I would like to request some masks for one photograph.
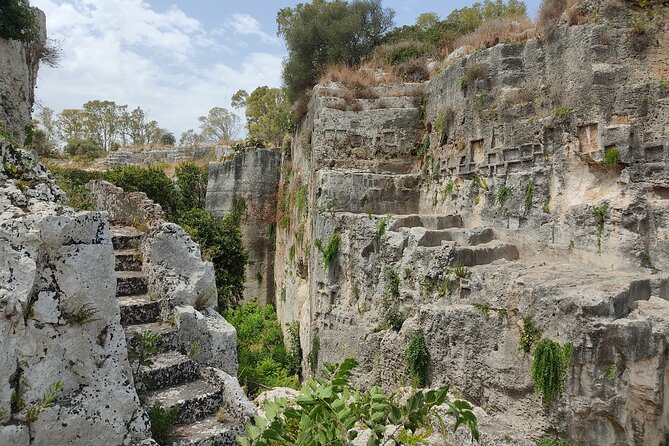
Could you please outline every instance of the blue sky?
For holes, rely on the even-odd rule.
[[[133,108],[139,105],[162,126],[174,132],[177,137],[185,130],[197,127],[197,118],[215,106],[230,108],[230,96],[240,88],[250,91],[259,85],[280,86],[281,62],[287,53],[282,40],[276,36],[276,12],[283,7],[296,5],[298,1],[247,0],[243,1],[215,0],[31,0],[32,4],[46,12],[49,37],[57,40],[64,50],[59,68],[42,67],[40,71],[36,93],[38,105],[51,107],[58,112],[65,108],[76,108],[91,99],[109,99]],[[474,2],[412,0],[384,0],[384,6],[396,10],[396,25],[412,24],[422,12],[435,12],[443,18],[454,9],[469,5]],[[531,18],[536,15],[538,0],[526,1]]]

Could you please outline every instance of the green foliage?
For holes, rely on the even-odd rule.
[[[569,443],[565,440],[557,438],[559,437],[554,437],[544,436],[539,439],[537,443],[537,446],[569,446]]]
[[[320,337],[316,333],[312,339],[310,352],[309,353],[307,359],[310,366],[310,369],[313,374],[317,374],[320,348]]]
[[[612,363],[607,366],[604,376],[609,380],[612,381],[617,377],[618,367],[616,363]]]
[[[288,55],[284,63],[282,76],[288,98],[292,103],[307,89],[315,84],[328,65],[342,63],[355,66],[380,43],[385,33],[391,28],[394,11],[383,8],[380,0],[361,0],[352,2],[342,1],[323,1],[300,3],[293,8],[287,7],[280,10],[277,15],[278,35],[284,37],[288,51]]]
[[[339,252],[339,247],[341,240],[341,236],[339,232],[335,232],[330,238],[326,247],[324,249],[321,243],[318,239],[314,242],[316,246],[323,255],[324,270],[328,270],[331,263]]]
[[[26,419],[27,423],[33,423],[43,411],[51,407],[60,395],[63,389],[63,381],[60,380],[53,383],[40,399],[39,397],[32,406],[27,410]]]
[[[190,209],[197,208],[204,209],[205,205],[208,176],[208,169],[205,167],[201,167],[191,162],[185,162],[178,165],[175,170],[176,182],[180,195],[180,204],[183,209]]]
[[[457,278],[462,279],[466,279],[470,277],[471,273],[467,267],[463,265],[457,265],[450,270]]]
[[[619,164],[620,160],[620,152],[615,146],[610,148],[609,148],[605,151],[603,159],[606,166],[607,165],[615,165]]]
[[[543,339],[537,346],[534,351],[533,358],[533,363],[531,373],[535,391],[542,399],[543,403],[547,405],[556,398],[560,396],[564,389],[564,383],[566,376],[567,370],[571,365],[573,350],[573,346],[569,343],[563,347],[559,344],[549,339]]]
[[[593,206],[593,211],[595,222],[597,234],[597,252],[601,252],[601,240],[604,228],[606,217],[609,211],[609,207],[606,203],[599,206]]]
[[[206,116],[202,116],[198,117],[201,131],[200,135],[203,140],[214,143],[221,143],[235,139],[241,129],[241,122],[238,116],[224,108],[220,107],[212,107]]]
[[[378,237],[382,237],[385,233],[386,232],[386,228],[389,217],[382,217],[384,218],[380,218],[377,222],[376,229],[376,233]]]
[[[557,108],[556,108],[554,113],[556,118],[561,119],[566,119],[570,117],[573,112],[572,108],[562,106]]]
[[[496,199],[499,207],[503,207],[507,200],[509,195],[510,191],[507,187],[503,186],[502,186],[498,189]]]
[[[288,350],[290,367],[291,374],[301,375],[302,371],[302,359],[303,353],[300,341],[300,325],[298,319],[288,324],[286,324],[289,348]]]
[[[405,319],[403,314],[399,309],[399,294],[400,278],[392,269],[386,269],[384,274],[385,278],[385,290],[381,304],[381,313],[383,320],[383,324],[382,328],[387,329],[392,329],[396,331],[400,330]]]
[[[26,42],[31,42],[37,40],[39,33],[37,18],[35,11],[31,8],[28,0],[3,0],[0,10],[0,38],[18,40]]]
[[[83,170],[75,168],[61,167],[49,164],[48,168],[53,175],[59,187],[65,192],[68,197],[70,206],[78,210],[92,210],[93,206],[90,196],[90,191],[84,187],[90,180],[102,179],[104,174],[100,172]]]
[[[106,156],[106,151],[98,145],[93,140],[84,140],[75,138],[67,141],[67,144],[64,149],[64,152],[68,155],[77,159],[90,160]]]
[[[76,325],[82,325],[99,319],[95,319],[95,316],[99,311],[89,303],[87,303],[74,312],[69,312],[63,311],[62,314],[63,319],[68,323]]]
[[[461,400],[450,401],[447,388],[416,392],[410,396],[404,404],[398,403],[394,397],[385,395],[378,386],[362,391],[355,389],[349,382],[357,362],[353,359],[347,359],[340,365],[326,364],[323,378],[317,380],[311,379],[304,383],[295,403],[280,399],[267,403],[264,408],[266,418],[256,417],[254,423],[247,424],[246,435],[237,439],[241,446],[302,446],[325,445],[342,446],[349,445],[357,436],[359,427],[368,428],[372,433],[367,445],[396,444],[400,435],[414,435],[420,429],[432,432],[429,416],[434,415],[444,422],[434,409],[441,405],[447,405],[446,415],[454,417],[454,429],[466,424],[475,440],[479,438],[476,419],[469,404]],[[395,426],[390,431],[390,438],[384,441],[384,436],[389,425]]]
[[[109,170],[106,175],[106,179],[110,182],[123,189],[127,192],[133,192],[140,191],[146,193],[147,197],[160,205],[170,221],[176,221],[179,202],[179,196],[175,185],[162,169],[156,166],[152,166],[144,168],[137,166],[127,166],[125,167],[117,167]]]
[[[295,195],[294,204],[295,209],[298,217],[302,217],[303,212],[306,208],[307,202],[307,197],[308,187],[306,184],[301,186]]]
[[[170,444],[173,438],[173,433],[177,416],[179,412],[180,406],[176,405],[167,410],[163,408],[160,402],[156,402],[148,411],[148,415],[150,420],[152,437],[160,446]]]
[[[248,254],[243,244],[241,232],[236,221],[238,217],[233,211],[224,218],[219,218],[204,209],[193,209],[182,214],[179,219],[179,223],[200,246],[204,256],[214,264],[218,297],[219,311],[224,311],[237,305],[242,296],[245,277],[245,270],[248,259]]]
[[[135,372],[136,376],[141,367],[151,366],[153,363],[150,356],[160,353],[162,349],[159,344],[160,334],[149,331],[144,331],[135,335],[132,341],[128,345],[128,357],[131,362],[135,363],[136,367]]]
[[[482,190],[487,192],[489,189],[485,178],[481,175],[478,175],[473,179],[472,184],[472,189],[477,191]]]
[[[426,345],[424,335],[420,332],[414,332],[410,338],[405,353],[405,358],[407,366],[407,369],[416,387],[424,387],[428,385],[427,373],[430,357],[430,355]]]
[[[233,107],[237,108],[246,107],[245,112],[249,137],[256,138],[269,143],[276,147],[280,147],[285,134],[291,134],[293,130],[293,123],[291,105],[284,90],[279,88],[270,88],[266,86],[259,86],[249,95],[243,90],[239,90],[233,97]]]
[[[529,212],[532,207],[533,203],[534,185],[534,183],[531,179],[527,184],[525,188],[525,195],[524,202],[525,212]]]
[[[471,305],[478,310],[479,310],[486,320],[489,318],[489,314],[491,308],[489,303],[475,303]]]
[[[541,334],[541,330],[535,326],[530,316],[525,316],[523,319],[523,324],[520,330],[519,350],[525,353],[529,353],[532,347],[540,338]]]
[[[237,345],[239,369],[238,376],[240,382],[245,388],[250,397],[254,397],[259,393],[270,388],[280,386],[295,387],[297,383],[295,364],[296,352],[287,350],[284,344],[282,331],[277,319],[276,310],[272,305],[260,306],[256,303],[252,302],[243,305],[236,309],[229,309],[224,314],[225,319],[237,329]]]

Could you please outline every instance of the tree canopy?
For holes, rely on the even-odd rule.
[[[284,90],[279,88],[270,88],[266,86],[260,86],[249,95],[245,90],[239,90],[232,98],[232,105],[236,108],[246,108],[247,127],[249,138],[257,139],[279,147],[285,134],[292,133],[293,127],[291,116],[291,105]]]
[[[284,37],[288,50],[288,56],[285,61],[282,75],[288,97],[292,101],[296,100],[303,91],[315,84],[327,65],[339,63],[357,64],[379,44],[388,30],[393,26],[394,10],[383,8],[380,0],[357,0],[350,2],[339,0],[330,1],[324,0],[313,0],[313,3],[301,3],[292,8],[288,7],[280,10],[277,15],[278,35]]]
[[[226,109],[221,107],[215,107],[210,109],[207,116],[201,116],[197,119],[200,121],[201,135],[203,140],[215,143],[232,140],[238,136],[240,130],[241,124],[239,117]]]
[[[37,19],[34,10],[31,8],[28,0],[3,0],[0,4],[0,38],[19,40],[27,42],[34,41],[38,35],[38,28]]]

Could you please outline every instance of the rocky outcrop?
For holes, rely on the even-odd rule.
[[[209,178],[206,197],[206,208],[215,215],[221,217],[236,209],[241,215],[240,227],[244,244],[248,251],[249,261],[247,266],[243,297],[243,301],[256,301],[262,304],[271,303],[274,297],[274,239],[276,234],[275,217],[277,210],[277,196],[281,163],[281,152],[275,149],[250,149],[241,154],[235,155],[233,159],[224,163],[209,163]]]
[[[628,26],[639,12],[622,5],[581,2],[581,25],[567,26],[566,17],[553,33],[521,43],[500,45],[467,56],[465,50],[423,88],[426,105],[422,113],[420,85],[377,87],[374,99],[350,99],[342,85],[316,86],[308,111],[297,132],[289,155],[284,156],[279,195],[288,196],[287,218],[279,208],[275,266],[276,302],[282,324],[299,320],[305,368],[313,372],[324,364],[355,355],[361,364],[360,384],[393,387],[410,383],[404,353],[409,338],[418,331],[424,335],[431,358],[428,376],[431,385],[447,384],[483,410],[485,444],[499,444],[509,437],[524,445],[545,435],[558,435],[573,444],[658,444],[669,427],[667,344],[669,247],[665,228],[669,209],[665,190],[669,190],[665,67],[668,55],[665,25],[658,21],[654,40],[640,48]],[[532,347],[522,343],[533,326],[535,337],[574,346],[562,397],[545,406],[534,392],[531,376]],[[297,205],[297,192],[305,190],[305,205]]]
[[[46,20],[43,11],[35,10],[39,30],[36,42],[25,43],[15,40],[8,40],[0,38],[0,122],[8,133],[16,140],[24,142],[26,126],[31,123],[31,113],[34,100],[34,89],[36,85],[40,56],[46,42]]]
[[[103,437],[108,444],[128,444],[149,437],[148,420],[133,386],[118,304],[115,298],[114,253],[106,214],[98,212],[76,212],[66,205],[65,196],[46,169],[32,156],[0,140],[0,276],[0,310],[4,316],[0,321],[0,436],[7,445],[52,445],[56,434],[61,444],[95,444]]]
[[[122,189],[104,180],[92,180],[85,186],[89,191],[94,209],[104,209],[109,215],[109,219],[119,225],[134,226],[132,225],[143,224],[149,225],[154,222],[158,222],[165,219],[165,215],[160,205],[149,199],[144,192],[126,192]]]

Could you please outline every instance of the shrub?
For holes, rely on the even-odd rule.
[[[341,235],[336,231],[330,238],[326,247],[324,249],[319,239],[315,241],[316,246],[321,252],[323,256],[323,262],[325,270],[328,270],[331,263],[339,252],[339,247],[341,240]]]
[[[193,209],[182,214],[179,219],[179,223],[200,246],[204,257],[210,260],[213,264],[215,269],[216,283],[218,291],[218,304],[220,312],[235,307],[242,297],[245,277],[245,268],[248,260],[248,256],[242,241],[241,231],[238,226],[238,217],[233,211],[224,218],[219,218],[204,209]]]
[[[90,140],[72,139],[67,142],[67,144],[64,149],[65,154],[78,159],[91,160],[102,157],[106,155],[106,151],[94,142]]]
[[[545,339],[537,345],[534,351],[532,369],[531,373],[535,391],[542,399],[543,404],[548,404],[563,392],[567,369],[571,366],[573,351],[573,346],[569,343],[563,346],[549,339]]]
[[[615,165],[619,164],[620,160],[620,151],[615,147],[611,147],[606,150],[604,154],[603,160],[606,165]]]
[[[554,113],[556,118],[561,119],[566,119],[570,117],[573,112],[571,108],[563,106],[559,106],[561,107],[556,108]]]
[[[429,80],[430,74],[424,61],[419,59],[411,59],[395,66],[395,70],[397,77],[406,82],[423,82]]]
[[[128,192],[140,191],[146,193],[147,197],[160,205],[170,221],[176,221],[179,202],[179,197],[177,189],[175,185],[162,169],[156,166],[147,167],[131,166],[117,167],[108,171],[106,175],[107,180]]]
[[[310,368],[312,374],[316,374],[318,369],[318,365],[320,346],[320,338],[317,333],[312,339],[311,344],[311,348],[307,358]]]
[[[246,389],[249,396],[254,397],[259,393],[269,388],[280,386],[296,387],[297,383],[294,352],[289,352],[284,345],[283,336],[274,306],[268,305],[264,307],[252,302],[235,309],[228,310],[224,313],[225,319],[237,329],[237,344],[240,382]]]
[[[389,328],[399,332],[404,322],[404,316],[399,309],[399,294],[400,277],[392,270],[388,268],[385,272],[385,282],[386,280],[385,290],[381,304],[381,315],[383,319],[383,328]]]
[[[53,175],[59,187],[65,192],[68,197],[69,203],[74,209],[81,210],[92,210],[93,206],[90,196],[90,192],[85,186],[90,180],[102,179],[104,175],[102,172],[88,171],[82,169],[65,167],[61,167],[49,164],[48,168]]]
[[[408,371],[416,387],[423,387],[427,386],[427,373],[430,357],[430,355],[426,345],[424,335],[420,332],[415,332],[411,337],[405,351],[405,357]]]
[[[4,0],[0,11],[0,37],[6,39],[21,40],[19,41],[30,42],[37,40],[39,32],[37,18],[33,8],[31,8],[28,0]]]
[[[296,320],[286,325],[289,344],[289,354],[290,370],[291,374],[301,375],[302,371],[302,359],[303,353],[300,340],[300,326],[299,321]],[[285,296],[285,288],[282,292],[282,295]]]
[[[175,171],[176,182],[180,195],[180,203],[184,209],[201,208],[205,208],[205,204],[208,176],[208,169],[205,167],[201,167],[191,162],[186,162],[178,165]]]
[[[455,42],[454,47],[470,46],[478,50],[488,48],[499,43],[516,42],[523,41],[533,37],[534,31],[534,25],[530,19],[525,15],[515,15],[489,20],[481,24],[475,31],[460,38]]]
[[[63,381],[60,380],[53,383],[40,399],[39,397],[32,406],[27,410],[26,419],[27,423],[33,423],[43,411],[51,407],[60,395],[63,389]]]
[[[483,78],[487,76],[488,69],[486,65],[482,63],[475,63],[468,66],[465,70],[463,76],[459,81],[460,87],[463,89],[478,79]]]
[[[539,10],[537,21],[537,30],[545,34],[550,32],[557,27],[562,14],[566,11],[568,4],[568,0],[542,0]]]
[[[180,407],[176,405],[167,410],[162,407],[161,403],[157,402],[148,410],[148,415],[150,420],[152,437],[159,445],[167,445],[171,443],[173,435],[174,426]]]
[[[448,388],[444,387],[438,389],[413,393],[404,404],[398,403],[394,396],[385,395],[380,388],[375,386],[367,390],[359,391],[350,384],[352,370],[359,364],[353,359],[345,359],[341,365],[326,364],[324,378],[306,381],[294,403],[280,398],[264,406],[265,418],[257,416],[253,423],[247,424],[246,434],[238,439],[240,446],[309,446],[319,444],[348,445],[358,436],[357,428],[364,426],[370,430],[371,437],[367,444],[398,444],[400,436],[414,434],[420,429],[432,431],[429,414],[442,418],[435,410],[437,406],[445,405],[449,408],[445,413],[454,418],[454,426],[467,425],[474,440],[478,440],[479,434],[476,419],[468,402],[459,400],[451,401],[448,396]],[[388,431],[391,438],[383,439]],[[391,424],[397,428],[388,429]]]

